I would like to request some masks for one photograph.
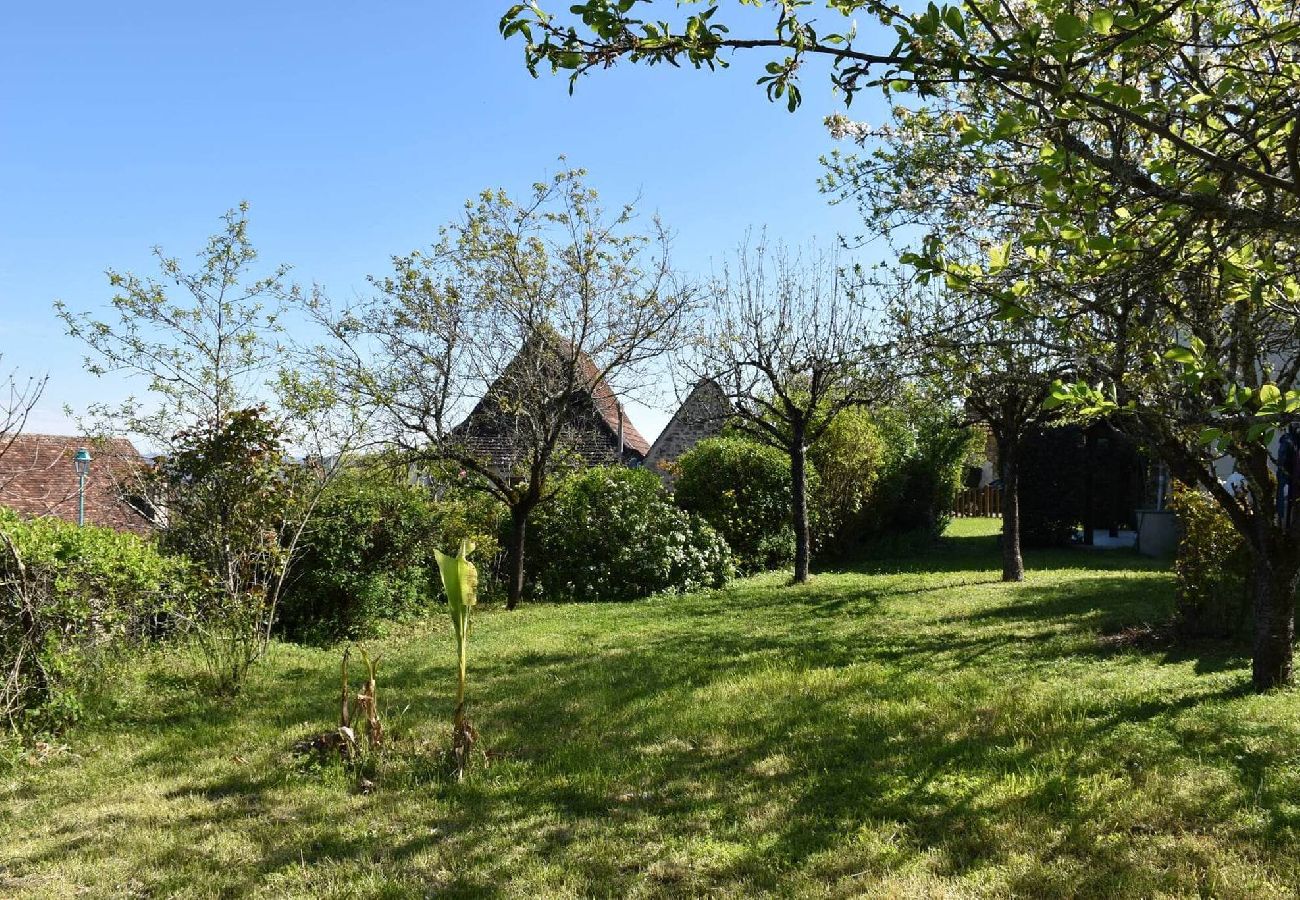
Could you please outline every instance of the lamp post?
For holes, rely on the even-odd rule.
[[[73,459],[73,465],[78,477],[79,486],[78,497],[78,525],[82,527],[85,523],[85,482],[89,471],[92,458],[87,448],[80,447]]]

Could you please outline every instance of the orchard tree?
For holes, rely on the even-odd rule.
[[[657,358],[681,345],[694,294],[677,284],[669,263],[669,236],[657,219],[639,229],[632,204],[607,213],[579,170],[568,170],[537,184],[519,200],[492,189],[467,203],[463,216],[445,226],[431,249],[393,258],[393,273],[373,279],[374,297],[340,310],[318,296],[311,308],[335,339],[320,355],[334,380],[374,414],[378,437],[443,476],[463,476],[506,506],[510,513],[508,608],[516,608],[523,594],[526,533],[531,514],[554,495],[559,475],[584,464],[582,445],[596,404],[623,417],[611,384],[627,392],[648,386]]]
[[[1023,130],[996,155],[969,133],[996,131],[999,114],[989,101],[989,86],[971,84],[952,91],[923,110],[896,109],[890,128],[871,129],[838,120],[834,128],[871,148],[869,157],[838,156],[830,163],[827,186],[859,201],[869,222],[896,221],[924,234],[907,258],[924,277],[942,278],[950,290],[985,299],[997,328],[1029,328],[1042,360],[1068,360],[1076,371],[1054,393],[1049,408],[1110,415],[1114,422],[1157,452],[1181,480],[1209,492],[1245,539],[1254,560],[1254,684],[1262,690],[1290,680],[1298,536],[1274,515],[1276,458],[1269,451],[1277,431],[1296,418],[1300,335],[1297,330],[1299,256],[1293,239],[1155,200],[1128,186],[1089,181],[1078,159],[1058,158],[1051,142]],[[1229,464],[1246,477],[1248,503],[1220,484]],[[1116,119],[1110,130],[1132,146],[1151,142]]]
[[[951,137],[952,105],[936,103],[919,109],[898,108],[890,123],[872,127],[836,115],[829,122],[834,135],[862,146],[864,153],[836,152],[824,161],[823,190],[836,202],[856,204],[864,221],[864,239],[881,238],[906,260],[917,262],[940,247],[946,258],[989,261],[984,277],[931,281],[932,271],[911,272],[905,267],[884,267],[890,298],[890,321],[904,359],[933,383],[942,385],[963,404],[969,422],[987,427],[996,447],[1001,490],[1003,581],[1023,581],[1019,509],[1019,465],[1025,441],[1038,429],[1061,416],[1061,409],[1047,405],[1056,380],[1071,377],[1077,368],[1072,355],[1057,344],[1055,331],[1039,318],[1002,316],[1000,302],[1009,287],[1025,292],[1053,290],[1049,281],[1034,278],[1034,265],[1017,244],[1018,237],[1033,227],[1032,211],[1018,205],[990,205],[983,194],[989,174],[988,161]],[[997,179],[1004,182],[1037,177],[1029,171],[1032,157],[1022,152],[997,166]],[[975,97],[962,97],[973,108],[981,105]],[[963,92],[988,91],[971,84]]]
[[[1209,490],[1250,544],[1256,565],[1253,682],[1259,691],[1290,682],[1299,535],[1285,529],[1272,514],[1269,440],[1298,410],[1293,331],[1300,303],[1296,243],[1300,233],[1300,122],[1293,113],[1300,80],[1294,49],[1300,36],[1300,7],[1295,0],[1139,2],[1123,8],[1048,0],[975,2],[905,12],[876,0],[776,2],[773,30],[753,38],[732,33],[713,6],[670,23],[645,14],[665,3],[596,0],[572,7],[567,22],[532,6],[508,10],[502,32],[524,37],[529,67],[545,64],[579,74],[620,60],[714,65],[730,51],[756,50],[774,55],[762,80],[771,95],[798,106],[798,74],[811,57],[830,59],[833,81],[847,99],[870,86],[944,111],[932,141],[970,149],[982,177],[980,199],[988,208],[1028,210],[1033,221],[1010,250],[1033,261],[1032,271],[996,298],[1003,318],[1038,317],[1054,325],[1060,343],[1095,371],[1103,386],[1062,388],[1057,399],[1085,411],[1123,410],[1181,478]],[[985,279],[988,264],[947,253],[943,240],[932,240],[913,256],[920,269],[966,286]],[[893,30],[896,39],[864,51],[850,31],[812,21],[819,5],[831,20],[865,12]],[[1247,479],[1249,501],[1243,505],[1220,486],[1213,464],[1229,454]]]
[[[967,423],[986,427],[995,444],[1001,491],[1003,581],[1016,582],[1024,580],[1024,565],[1021,550],[1019,503],[1020,460],[1027,440],[1039,429],[1061,416],[1060,404],[1051,403],[1059,381],[1073,374],[1073,362],[1054,353],[1038,320],[1000,321],[995,316],[996,309],[976,295],[951,290],[905,290],[891,310],[896,342],[912,367],[934,383],[941,384],[964,405]]]
[[[1079,180],[1079,160],[1060,158],[1049,140],[1022,130],[996,155],[969,133],[995,131],[1000,114],[990,102],[989,85],[973,84],[954,89],[922,110],[897,109],[889,127],[874,129],[837,119],[833,127],[871,150],[867,156],[837,156],[829,163],[827,186],[844,198],[855,197],[869,222],[903,225],[923,235],[906,258],[926,277],[942,278],[950,291],[987,300],[990,328],[1030,330],[1041,361],[1068,360],[1076,371],[1055,373],[1072,384],[1054,389],[1050,412],[1065,407],[1091,414],[1104,414],[1159,454],[1182,481],[1210,492],[1252,549],[1255,637],[1253,681],[1260,690],[1289,680],[1297,538],[1273,515],[1276,460],[1268,451],[1276,431],[1296,418],[1297,316],[1297,255],[1294,240],[1151,199],[1130,187]],[[1231,463],[1246,479],[1249,502],[1222,488],[1220,480]],[[1145,138],[1116,119],[1110,129],[1130,144],[1140,145]],[[1075,224],[1069,224],[1101,196],[1103,202]]]
[[[283,344],[282,317],[298,296],[281,265],[257,277],[252,271],[258,256],[247,235],[247,205],[228,212],[192,268],[154,248],[162,277],[156,278],[109,270],[113,316],[102,318],[91,312],[75,313],[61,302],[55,306],[70,335],[87,344],[86,369],[97,375],[116,373],[143,380],[148,394],[119,404],[93,404],[87,412],[87,433],[136,437],[159,454],[157,466],[136,471],[137,482],[120,488],[147,499],[164,543],[192,558],[212,592],[192,622],[222,691],[237,690],[249,667],[262,656],[269,642],[278,603],[317,501],[358,432],[354,416],[338,410],[338,395],[323,382],[296,368],[291,350]],[[310,454],[302,466],[286,456],[291,447]]]
[[[734,406],[732,426],[788,455],[791,461],[791,521],[795,537],[794,582],[808,581],[811,550],[808,498],[807,452],[845,409],[871,404],[884,397],[887,388],[879,374],[877,348],[870,341],[870,313],[849,288],[848,280],[828,255],[811,252],[805,256],[783,247],[772,249],[761,243],[742,247],[710,283],[711,301],[691,364],[697,377],[714,379]]]

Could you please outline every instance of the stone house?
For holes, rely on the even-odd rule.
[[[525,462],[530,445],[528,430],[548,423],[534,421],[529,411],[542,404],[531,404],[527,395],[534,390],[548,401],[555,395],[544,383],[549,368],[564,365],[568,359],[557,339],[540,338],[522,349],[501,373],[467,417],[453,432],[475,453],[488,458],[497,471],[510,472]],[[564,444],[590,465],[641,465],[651,447],[629,418],[618,397],[586,353],[577,354],[578,381],[585,385],[568,400]]]
[[[26,517],[53,516],[74,523],[78,520],[79,486],[72,460],[80,447],[89,448],[93,458],[85,484],[85,520],[87,524],[108,527],[145,536],[153,532],[145,501],[131,499],[130,483],[149,463],[127,439],[94,440],[86,437],[40,434],[20,434],[7,444],[0,443],[0,505],[11,509]]]
[[[722,388],[713,379],[705,379],[698,382],[654,442],[645,458],[645,465],[671,485],[673,479],[671,464],[700,441],[718,435],[734,413],[734,407]]]

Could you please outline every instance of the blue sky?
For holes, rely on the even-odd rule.
[[[110,296],[105,268],[151,273],[154,244],[183,259],[197,251],[223,211],[246,199],[251,205],[251,235],[265,263],[290,263],[296,279],[346,297],[365,290],[365,275],[384,272],[389,256],[425,245],[467,197],[488,186],[520,190],[557,166],[557,156],[584,168],[610,205],[640,195],[645,212],[657,211],[676,232],[675,260],[686,272],[703,273],[753,225],[788,240],[830,242],[838,232],[859,228],[853,209],[831,207],[817,191],[818,157],[834,147],[821,121],[840,106],[823,77],[808,74],[804,107],[794,116],[769,103],[754,82],[762,59],[740,57],[730,70],[715,74],[626,66],[585,79],[571,98],[564,77],[528,77],[519,43],[501,41],[495,26],[508,1],[384,3],[35,3],[7,4],[0,33],[0,347],[4,367],[51,374],[33,430],[68,430],[61,408],[126,396],[132,385],[117,377],[96,379],[82,371],[82,349],[63,334],[50,308],[56,298],[79,310],[103,308]],[[666,422],[667,411],[633,406],[633,418],[650,437]],[[875,96],[857,100],[854,114],[879,121]]]

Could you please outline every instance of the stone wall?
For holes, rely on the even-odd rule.
[[[710,379],[697,384],[656,440],[645,458],[645,466],[660,475],[669,485],[673,481],[669,465],[701,440],[718,435],[733,412],[733,407],[721,388]]]

